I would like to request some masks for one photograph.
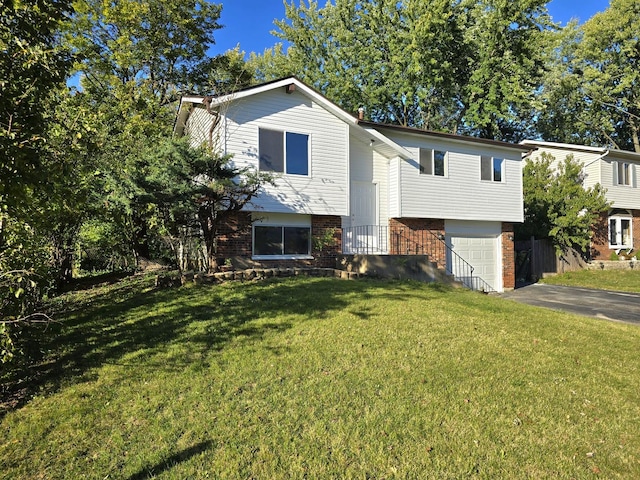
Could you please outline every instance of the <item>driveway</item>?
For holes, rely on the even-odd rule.
[[[540,284],[532,284],[500,295],[501,297],[522,303],[604,319],[619,321],[640,325],[640,294],[589,289],[563,286]]]

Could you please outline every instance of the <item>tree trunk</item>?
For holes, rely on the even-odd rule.
[[[132,247],[134,252],[134,256],[136,260],[136,265],[139,266],[140,260],[142,258],[148,260],[150,259],[150,250],[148,234],[148,227],[146,219],[134,212],[132,215],[132,222],[133,226],[132,233]]]
[[[216,240],[217,232],[217,228],[215,214],[211,208],[201,207],[198,214],[198,218],[202,229],[206,251],[207,269],[209,273],[213,273],[217,271],[218,267],[217,260],[217,244]]]
[[[640,144],[639,129],[638,125],[635,121],[631,120],[630,122],[630,126],[632,134],[632,138],[634,147],[634,151],[637,153],[640,153]]]

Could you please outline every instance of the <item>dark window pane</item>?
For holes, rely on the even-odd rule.
[[[497,182],[501,182],[502,180],[502,169],[503,161],[502,159],[494,158],[493,161],[493,180]]]
[[[284,254],[302,254],[306,255],[310,253],[310,228],[306,227],[284,227]]]
[[[616,219],[610,219],[609,223],[610,237],[610,245],[617,245],[617,231],[616,229],[617,223]]]
[[[420,148],[420,159],[419,157],[420,164],[420,174],[426,174],[431,175],[433,171],[432,168],[432,150],[428,149],[424,149]]]
[[[445,176],[445,152],[441,151],[434,151],[434,175],[439,176]]]
[[[264,129],[259,129],[259,169],[263,171],[284,172],[284,157],[283,132]]]
[[[254,230],[254,255],[282,255],[283,248],[282,247],[282,227],[256,226]]]
[[[308,142],[308,135],[292,133],[286,133],[286,173],[289,174],[308,175]]]
[[[481,156],[481,180],[488,180],[488,181],[492,180],[492,161],[491,157],[485,156]]]

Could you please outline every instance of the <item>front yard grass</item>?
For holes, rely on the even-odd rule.
[[[637,269],[629,270],[581,270],[548,277],[542,280],[542,283],[580,287],[616,291],[620,291],[640,293],[640,261]]]
[[[269,478],[640,478],[640,328],[541,309],[459,289],[408,282],[293,278],[260,283],[154,290],[149,280],[139,278],[56,298],[58,323],[42,334],[41,359],[29,372],[30,387],[4,413],[0,425],[0,478],[91,478],[102,479]],[[21,377],[6,371],[2,377],[7,395],[22,388]]]

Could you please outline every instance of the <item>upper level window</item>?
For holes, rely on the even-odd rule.
[[[500,182],[502,182],[503,177],[504,159],[496,158],[488,156],[481,156],[481,180]]]
[[[309,135],[296,133],[279,131],[259,128],[259,169],[262,171],[301,175],[309,175]]]
[[[420,174],[440,176],[445,176],[446,168],[445,162],[446,160],[446,152],[437,150],[427,149],[420,148]]]

